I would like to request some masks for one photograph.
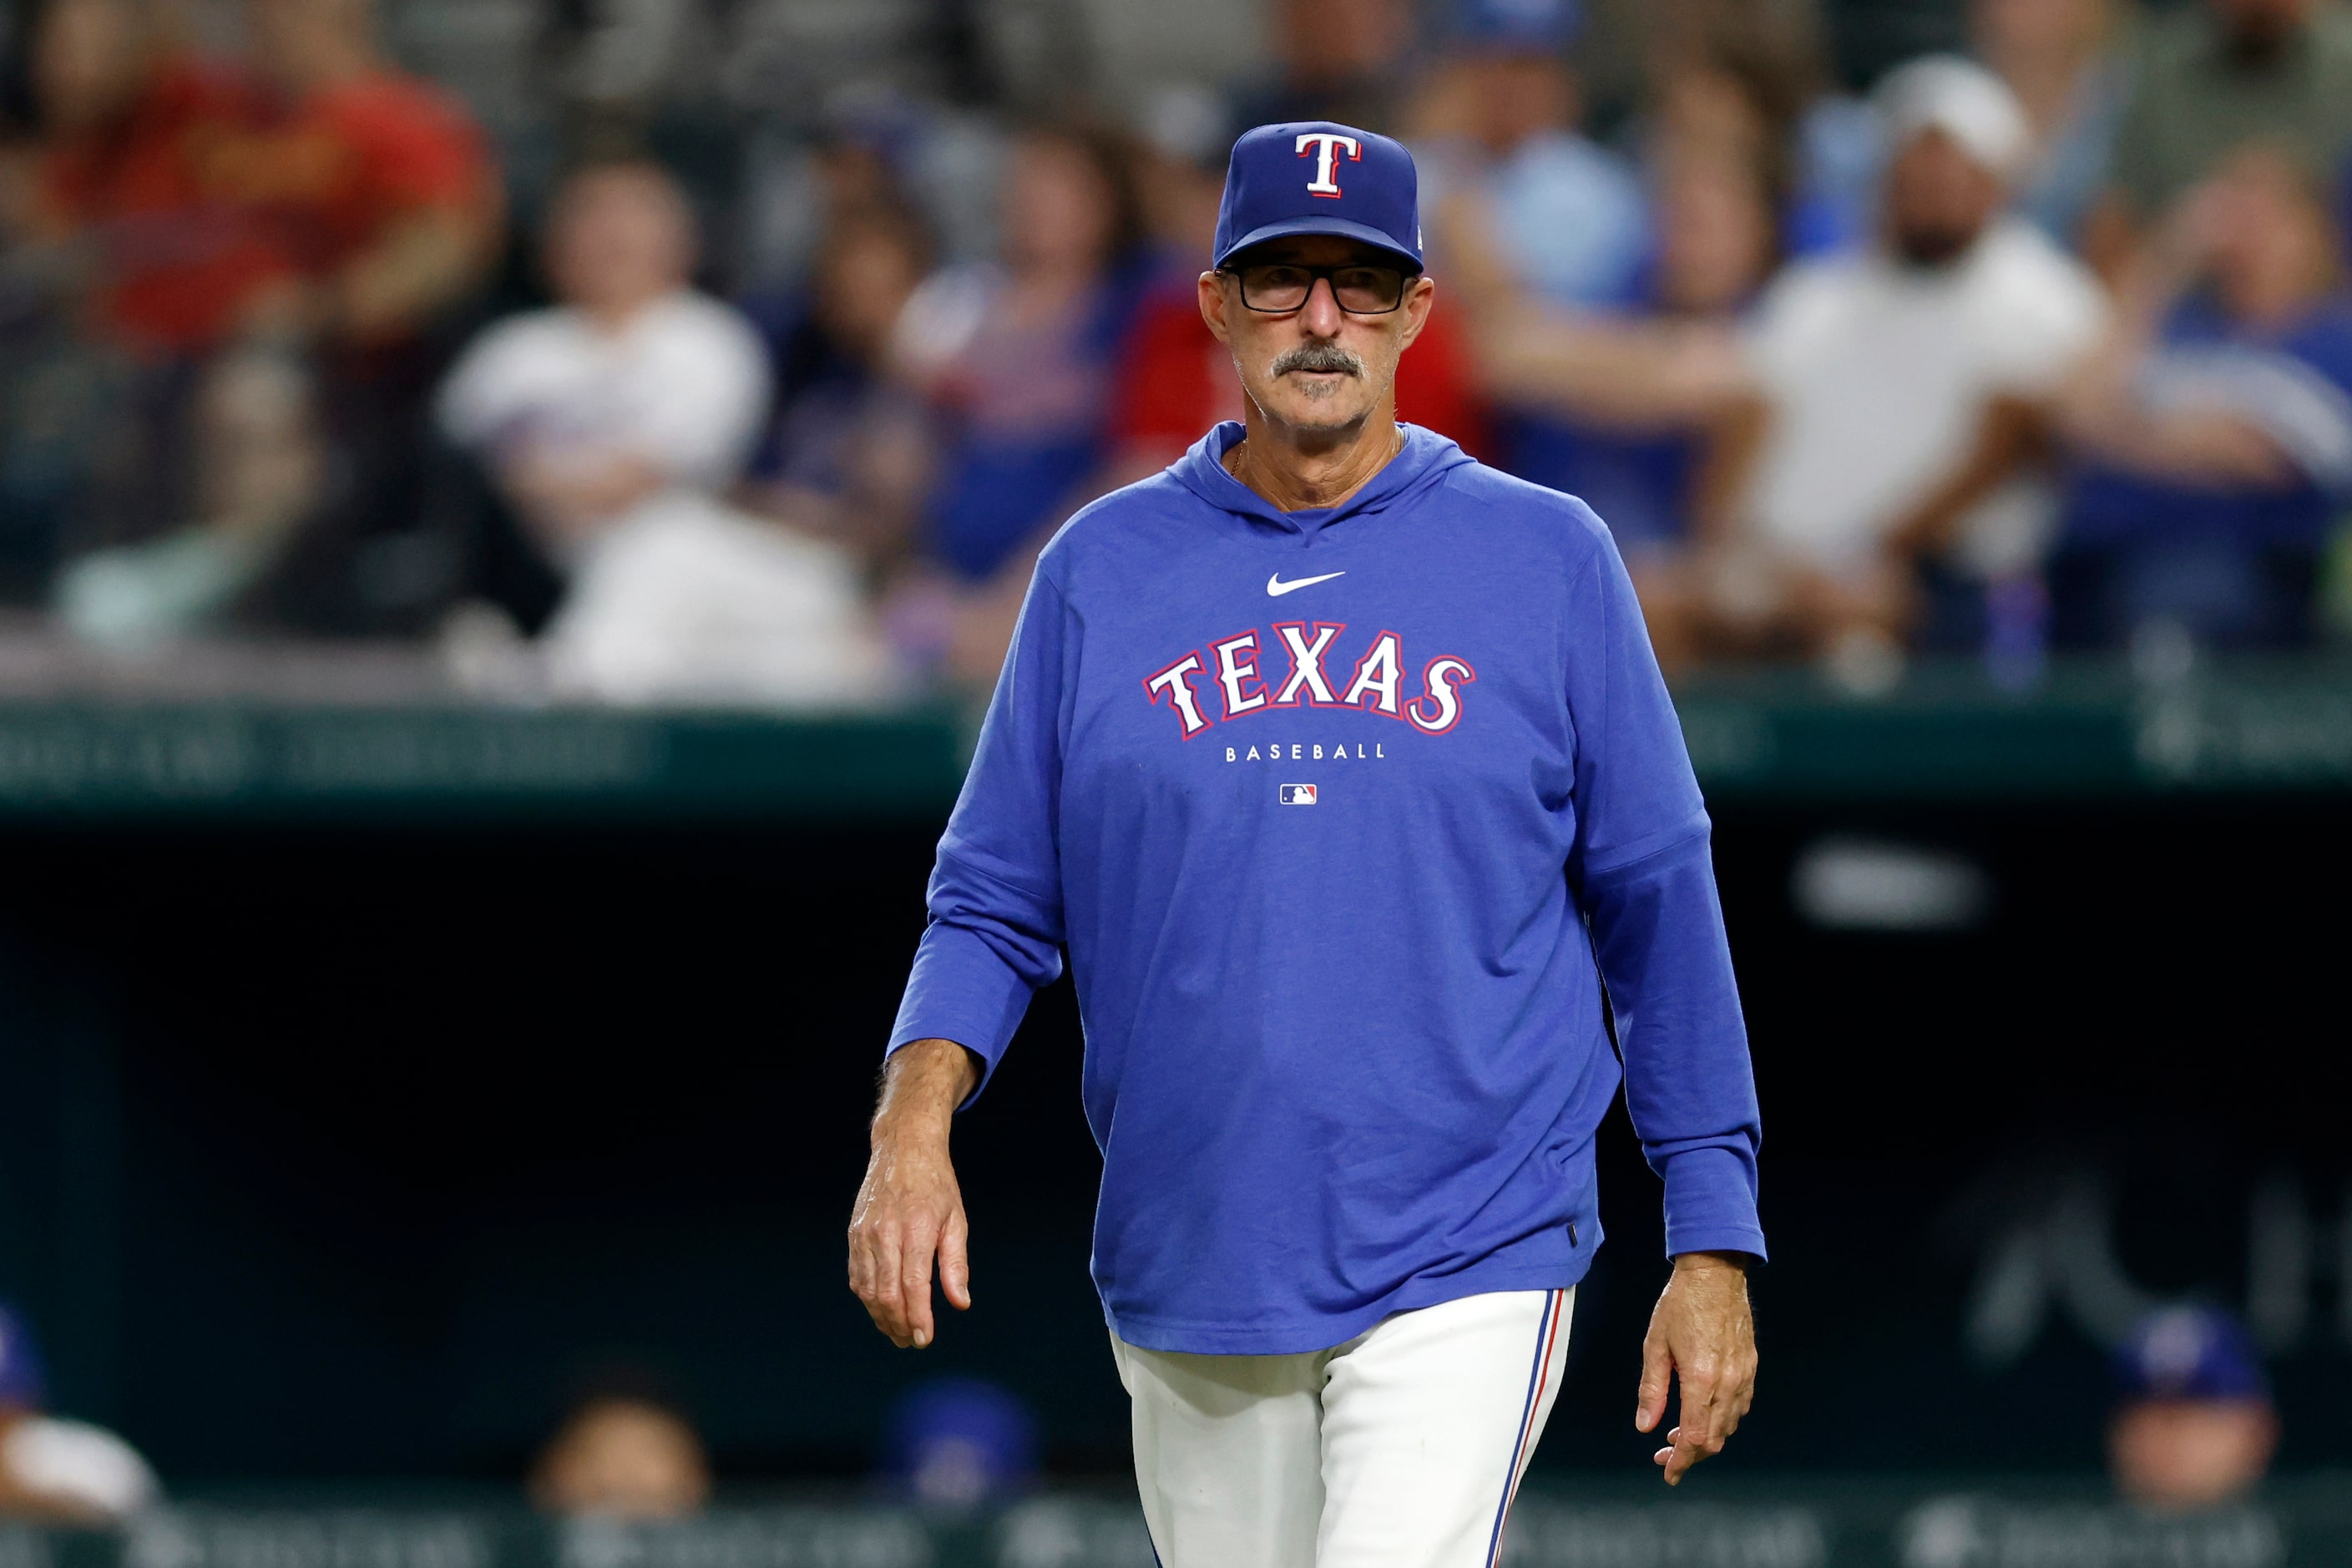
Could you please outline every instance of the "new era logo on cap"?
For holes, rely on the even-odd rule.
[[[1212,260],[1222,268],[1240,251],[1272,239],[1311,235],[1348,237],[1392,253],[1415,271],[1423,266],[1418,214],[1417,173],[1410,152],[1391,138],[1332,122],[1294,122],[1259,127],[1244,134],[1235,144],[1230,161]]]

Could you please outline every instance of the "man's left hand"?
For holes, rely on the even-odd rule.
[[[1751,1405],[1759,1361],[1746,1280],[1746,1258],[1735,1254],[1693,1253],[1677,1257],[1671,1278],[1654,1309],[1645,1341],[1635,1426],[1643,1434],[1655,1430],[1666,1415],[1670,1375],[1680,1380],[1681,1417],[1654,1458],[1673,1486],[1698,1461],[1719,1452]]]

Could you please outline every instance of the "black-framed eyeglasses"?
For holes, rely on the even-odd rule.
[[[1322,267],[1277,262],[1247,265],[1228,268],[1238,279],[1244,305],[1263,313],[1288,313],[1304,308],[1318,280],[1328,281],[1339,308],[1351,314],[1385,314],[1401,308],[1408,274],[1398,268],[1354,263]]]

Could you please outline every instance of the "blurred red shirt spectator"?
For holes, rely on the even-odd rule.
[[[286,256],[304,285],[271,299],[260,326],[360,346],[413,341],[428,321],[471,289],[488,259],[499,226],[499,189],[479,133],[454,101],[429,86],[396,72],[377,47],[372,0],[246,0],[243,9],[250,68],[261,91],[247,135],[223,148],[207,174],[247,207]]]
[[[382,68],[368,44],[363,12],[341,0],[320,17],[270,22],[268,5],[254,5],[260,84],[171,49],[145,12],[113,0],[63,0],[43,17],[33,66],[50,144],[41,177],[43,225],[54,237],[94,246],[98,318],[110,334],[136,350],[170,354],[206,351],[255,321],[266,300],[282,305],[291,283],[312,287],[298,325],[362,341],[401,337],[474,275],[496,222],[497,184],[479,133],[459,109],[439,90]]]
[[[380,70],[320,87],[289,104],[258,104],[243,132],[213,142],[204,172],[206,189],[244,207],[294,271],[312,279],[329,279],[382,241],[399,222],[420,213],[450,213],[471,224],[486,216],[494,200],[492,173],[480,133],[454,101],[426,84]]]
[[[1174,459],[1220,421],[1243,418],[1243,393],[1228,348],[1213,335],[1204,321],[1189,279],[1183,286],[1156,290],[1139,310],[1123,358],[1129,369],[1111,427],[1123,477],[1133,478]],[[1454,439],[1475,457],[1488,457],[1487,417],[1475,395],[1462,332],[1441,305],[1401,363],[1397,383],[1398,416]]]
[[[210,151],[247,116],[249,97],[241,82],[169,47],[151,13],[110,0],[61,0],[41,16],[31,53],[33,82],[46,134],[36,207],[37,226],[47,238],[88,248],[83,273],[93,284],[92,310],[100,331],[135,351],[168,353],[206,348],[226,334],[247,303],[285,267],[222,194],[208,190],[205,174]]]

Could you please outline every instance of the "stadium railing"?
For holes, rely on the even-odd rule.
[[[742,711],[500,707],[429,700],[369,702],[71,696],[0,700],[0,818],[549,816],[776,819],[940,816],[952,803],[973,732],[972,715],[939,706],[876,716],[796,718]],[[2003,689],[1975,666],[1924,667],[1885,693],[1860,694],[1797,671],[1702,679],[1676,695],[1695,763],[1711,798],[1727,802],[1986,799],[2004,801],[2352,790],[2352,663],[2284,661],[2207,665],[2164,682],[2138,679],[2116,664],[2058,665],[2028,690]]]
[[[1748,1476],[1663,1498],[1654,1480],[1531,1484],[1516,1507],[1499,1561],[1509,1568],[2281,1568],[2352,1560],[2352,1478],[2315,1476],[2277,1485],[2252,1503],[2185,1517],[2145,1512],[2105,1501],[2095,1483],[1781,1482]],[[541,1520],[511,1506],[319,1507],[189,1504],[158,1510],[120,1532],[47,1533],[0,1525],[0,1568],[1150,1568],[1154,1559],[1131,1495],[1055,1490],[979,1514],[940,1514],[875,1501],[735,1502],[687,1521],[656,1524]]]

